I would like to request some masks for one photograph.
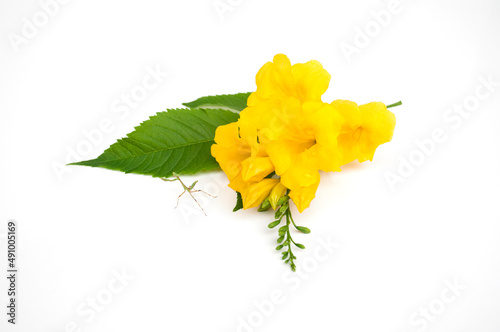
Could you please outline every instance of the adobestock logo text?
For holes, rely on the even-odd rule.
[[[103,142],[105,135],[112,133],[118,120],[106,117],[101,119],[97,127],[92,129],[82,131],[83,138],[73,147],[68,145],[65,146],[66,154],[64,163],[57,161],[53,161],[51,166],[58,180],[62,183],[64,175],[73,171],[71,167],[66,166],[66,164],[89,159],[95,147],[100,146]],[[161,70],[158,64],[156,67],[146,66],[145,71],[146,72],[140,84],[135,85],[126,93],[122,93],[118,98],[114,99],[110,106],[111,111],[117,115],[120,121],[125,120],[130,114],[133,109],[137,109],[153,90],[157,89],[163,82],[168,73]]]
[[[382,29],[389,26],[394,16],[402,12],[403,8],[399,0],[389,0],[385,9],[381,9],[377,11],[374,10],[370,12],[371,20],[370,20],[364,24],[363,29],[358,26],[354,27],[354,31],[355,33],[353,37],[352,44],[344,41],[339,44],[340,48],[347,62],[351,64],[353,55],[359,55],[361,51],[370,45],[373,39],[377,37],[381,33]]]
[[[385,171],[384,177],[388,186],[391,191],[396,191],[398,185],[404,183],[416,172],[417,168],[421,166],[433,155],[440,145],[448,139],[450,130],[440,126],[433,129],[430,136],[415,140],[415,147],[404,156],[402,155],[398,156],[398,164],[394,171]],[[464,121],[479,110],[480,104],[491,97],[500,86],[500,81],[494,79],[492,74],[486,78],[482,76],[478,77],[479,83],[471,94],[466,96],[460,103],[456,103],[451,107],[444,111],[442,117],[444,123],[450,125],[452,129],[456,131],[462,127]]]
[[[39,3],[40,9],[33,14],[29,19],[25,17],[21,18],[22,24],[20,29],[20,33],[12,32],[8,33],[7,37],[12,47],[17,54],[20,50],[21,45],[25,45],[39,34],[40,30],[47,26],[54,17],[57,16],[63,6],[70,2],[70,0],[42,0],[37,3]]]

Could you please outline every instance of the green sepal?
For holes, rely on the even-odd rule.
[[[286,195],[284,196],[283,196],[278,200],[277,205],[277,206],[281,206],[283,204],[287,201],[288,201],[289,197]]]
[[[243,204],[242,197],[240,192],[236,192],[237,194],[237,200],[236,205],[233,210],[233,212],[235,212],[242,209],[243,208]]]
[[[271,207],[271,203],[270,203],[268,198],[266,198],[261,204],[258,209],[258,212],[264,212],[270,209]]]

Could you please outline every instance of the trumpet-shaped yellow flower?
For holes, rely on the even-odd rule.
[[[241,128],[241,123],[238,121],[217,128],[215,136],[215,140],[216,144],[212,145],[211,152],[227,176],[230,181],[229,186],[242,195],[243,203],[245,209],[257,206],[268,196],[272,188],[280,181],[277,179],[266,179],[264,178],[274,171],[274,166],[258,141],[256,136],[249,135],[249,131]]]
[[[379,102],[374,102],[359,106],[354,103],[346,101],[334,101],[332,104],[344,118],[344,123],[342,127],[341,133],[338,138],[339,146],[342,150],[343,158],[342,164],[346,164],[356,159],[360,162],[372,160],[376,149],[380,145],[391,141],[395,126],[396,120],[394,114],[388,110],[384,104]]]
[[[267,145],[266,150],[275,167],[277,175],[281,176],[281,183],[292,191],[290,195],[301,211],[308,206],[314,195],[320,180],[319,170],[327,171],[338,171],[343,160],[337,145],[337,137],[340,132],[342,118],[331,105],[320,102],[307,102],[303,104],[295,102],[296,116],[292,118],[280,137]],[[308,196],[303,198],[302,194]],[[298,200],[302,203],[297,204]]]
[[[327,90],[330,79],[330,75],[322,66],[319,62],[313,60],[306,63],[299,63],[292,66],[289,59],[284,54],[279,54],[274,57],[273,62],[266,63],[259,71],[256,77],[257,90],[251,94],[247,101],[248,107],[240,113],[241,120],[245,123],[247,128],[255,133],[258,130],[259,136],[263,141],[276,139],[280,136],[282,131],[286,125],[286,121],[294,114],[289,114],[290,110],[287,106],[291,99],[301,103],[312,101],[321,101],[322,94]]]
[[[302,101],[321,101],[321,97],[328,88],[329,83],[331,76],[322,66],[318,61],[312,60],[306,63],[299,63],[292,66],[290,61],[286,55],[282,54],[277,54],[271,62],[266,63],[258,72],[256,78],[257,89],[249,98],[247,102],[249,106],[253,106],[267,100],[284,100],[290,97],[294,97]]]

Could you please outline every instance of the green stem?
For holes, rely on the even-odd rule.
[[[275,221],[268,225],[268,227],[273,228],[280,224],[285,217],[285,225],[279,228],[279,237],[277,242],[281,244],[276,247],[276,250],[282,250],[282,260],[283,260],[290,265],[292,271],[296,272],[296,266],[294,262],[296,258],[292,251],[292,246],[294,245],[300,249],[305,249],[305,246],[299,243],[295,242],[292,238],[290,229],[290,225],[294,225],[296,229],[303,233],[309,233],[310,231],[305,227],[297,226],[293,218],[289,203],[289,198],[287,195],[286,201],[282,202],[275,214],[276,221]]]
[[[296,229],[297,227],[294,221],[290,210],[288,208],[287,213],[287,221],[288,219],[289,218],[295,227]],[[291,242],[295,244],[297,243],[292,239],[290,235],[289,235],[290,237]],[[289,225],[289,222],[286,224]],[[289,234],[289,230],[288,233]]]
[[[386,106],[386,108],[396,107],[397,106],[402,105],[402,102],[400,101],[397,102]]]
[[[291,214],[291,212],[288,208],[289,215],[292,222],[295,228],[297,228],[297,225],[295,223],[293,218]]]
[[[293,263],[294,257],[291,248],[293,243],[295,244],[290,234],[289,226],[290,224],[290,219],[293,223],[293,219],[291,219],[291,214],[289,207],[285,212],[286,216],[286,222],[287,230],[286,235],[287,233],[288,247],[288,257],[292,271],[295,272],[296,268],[294,262]]]

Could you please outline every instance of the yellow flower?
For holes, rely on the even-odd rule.
[[[257,88],[256,92],[252,93],[248,100],[248,105],[253,106],[265,100],[270,100],[274,99],[283,100],[289,97],[294,97],[302,101],[321,101],[321,97],[328,88],[329,83],[331,76],[322,66],[318,61],[312,60],[306,63],[299,63],[292,66],[287,56],[283,54],[278,54],[274,57],[273,62],[268,62],[261,68],[257,74],[256,79]]]
[[[257,206],[268,196],[272,189],[280,179],[266,179],[264,178],[274,171],[274,166],[258,141],[256,136],[250,136],[246,130],[241,128],[240,121],[217,127],[215,138],[216,144],[212,145],[211,152],[227,176],[230,181],[229,187],[238,192],[242,195],[244,207],[246,209]]]
[[[247,101],[248,107],[240,113],[240,119],[250,131],[259,132],[259,137],[264,141],[277,139],[293,114],[286,105],[295,101],[302,103],[309,101],[321,101],[322,94],[327,90],[330,79],[330,75],[319,62],[313,60],[306,63],[299,63],[292,66],[289,59],[284,54],[279,54],[274,57],[273,62],[266,63],[259,71],[256,77],[257,90],[251,94]]]
[[[379,102],[374,102],[359,106],[352,102],[338,100],[331,103],[344,118],[344,121],[341,132],[338,138],[338,144],[342,151],[343,159],[342,164],[346,164],[356,159],[360,162],[372,160],[376,149],[379,145],[391,141],[395,126],[396,120],[394,114],[388,110],[384,104]]]
[[[276,174],[280,176],[282,184],[291,190],[290,196],[294,201],[301,211],[308,206],[314,195],[320,180],[319,170],[327,171],[339,171],[342,160],[341,152],[337,147],[337,137],[340,132],[342,119],[331,105],[320,102],[307,102],[302,104],[295,102],[296,116],[290,120],[290,124],[285,128],[281,136],[267,145],[266,150],[276,170]]]

